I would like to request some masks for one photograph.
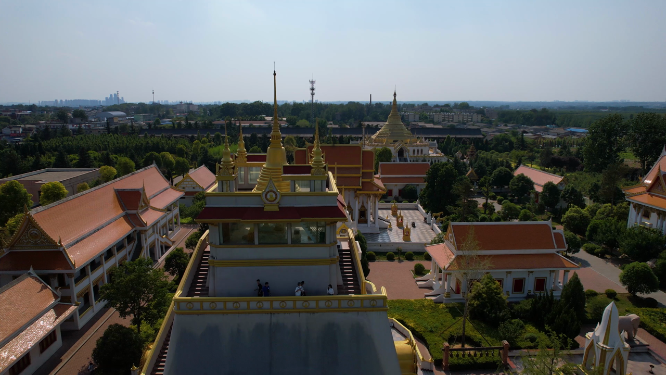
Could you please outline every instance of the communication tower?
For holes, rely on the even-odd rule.
[[[317,82],[313,79],[312,78],[309,82],[311,86],[310,88],[311,94],[311,122],[313,126],[315,125],[314,121],[314,104],[315,86],[315,82]]]

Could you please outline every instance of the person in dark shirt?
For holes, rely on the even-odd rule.
[[[263,296],[267,296],[266,297],[270,296],[270,289],[268,281],[267,283],[266,281],[263,287]]]
[[[260,279],[257,279],[257,289],[254,290],[257,292],[257,296],[261,297],[262,295],[263,297],[263,288],[261,284]]]

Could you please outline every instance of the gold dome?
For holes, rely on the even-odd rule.
[[[371,137],[372,143],[381,144],[393,144],[398,142],[407,143],[416,143],[417,141],[416,137],[408,130],[402,122],[397,108],[396,93],[395,91],[391,112],[386,122],[378,132]]]

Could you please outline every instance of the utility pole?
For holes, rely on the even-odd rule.
[[[311,90],[311,119],[313,126],[317,125],[314,123],[314,104],[315,86],[315,82],[317,82],[313,79],[309,80],[309,82],[311,85],[310,92]]]
[[[155,104],[154,95],[154,88],[152,91],[153,100],[153,104]]]

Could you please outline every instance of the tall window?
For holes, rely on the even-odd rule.
[[[57,334],[56,330],[54,330],[39,343],[40,353],[42,353],[50,347],[53,343],[57,341]]]
[[[245,184],[245,179],[246,169],[245,167],[242,167],[238,168],[238,180],[240,184]]]
[[[256,184],[258,180],[261,171],[261,167],[249,167],[249,179],[248,183],[252,184]]]
[[[258,225],[258,236],[259,244],[287,244],[287,224],[279,223],[262,223]]]
[[[524,293],[524,289],[525,279],[523,278],[518,278],[513,280],[513,284],[512,293],[516,294],[520,294]]]
[[[16,375],[20,374],[31,364],[30,353],[27,353],[17,362],[9,369],[9,375]]]
[[[219,224],[220,244],[254,244],[254,224],[240,223],[223,223]]]
[[[296,223],[292,224],[292,244],[305,243],[303,244],[314,243],[326,243],[326,222],[303,222],[301,223]]]
[[[535,282],[534,289],[535,292],[545,292],[546,280],[546,278],[535,278]]]

